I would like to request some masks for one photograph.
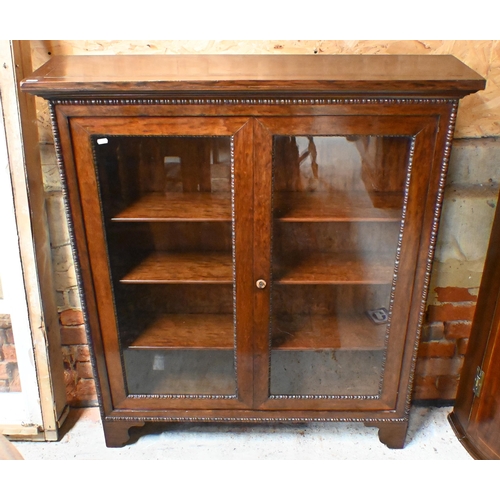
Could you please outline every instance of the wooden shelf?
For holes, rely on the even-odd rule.
[[[231,193],[161,193],[155,192],[146,195],[137,200],[114,216],[112,220],[117,222],[170,221],[232,221]]]
[[[198,283],[204,283],[225,284],[233,282],[233,261],[230,253],[152,253],[121,278],[120,282],[126,284],[153,283],[175,283],[179,284]]]
[[[274,265],[273,274],[275,283],[282,284],[338,284],[342,283],[357,284],[387,284],[392,282],[394,269],[394,259],[385,255],[370,255],[361,257],[351,254],[337,254],[313,253],[295,259],[289,257],[285,260]]]
[[[339,191],[334,193],[324,192],[275,192],[274,197],[274,215],[277,220],[290,222],[341,221],[397,221],[401,220],[402,202],[402,194],[398,192],[370,193],[362,192],[343,192]]]
[[[234,349],[234,327],[232,314],[173,314],[161,316],[154,321],[141,333],[139,337],[130,344],[128,348],[146,349]]]
[[[379,350],[384,348],[384,341],[386,330],[386,324],[376,325],[366,316],[361,314],[356,316],[295,315],[291,317],[276,317],[273,326],[272,348],[279,350],[313,350],[332,349],[355,350]]]
[[[322,350],[326,349],[359,350],[379,350],[384,348],[386,325],[375,325],[364,315],[352,316],[295,315],[290,318],[278,317],[273,323],[272,348],[280,350]],[[234,350],[234,329],[233,316],[229,314],[169,314],[155,319],[128,347],[132,349],[205,349]]]

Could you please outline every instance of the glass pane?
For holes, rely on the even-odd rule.
[[[231,137],[190,137],[94,136],[93,141],[100,186],[119,333],[129,394],[232,395],[236,393],[235,378],[233,280],[233,233],[231,179]]]
[[[401,228],[401,218],[411,142],[411,137],[355,136],[344,137],[305,136],[275,136],[273,148],[273,221],[271,349],[271,395],[373,396],[378,394],[382,386],[386,336],[391,313],[390,307],[393,283],[394,267]]]
[[[21,386],[15,345],[13,336],[11,318],[9,314],[4,314],[0,313],[0,393],[11,392],[21,392]]]

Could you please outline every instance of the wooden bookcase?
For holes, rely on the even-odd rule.
[[[407,428],[414,367],[427,291],[448,161],[459,98],[483,88],[486,81],[452,56],[89,56],[55,57],[23,82],[22,89],[50,100],[56,146],[66,192],[82,299],[91,344],[107,445],[116,447],[127,442],[129,428],[149,422],[188,421],[246,422],[359,421],[379,428],[380,439],[391,447],[403,447]]]

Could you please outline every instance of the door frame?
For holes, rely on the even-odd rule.
[[[438,118],[433,115],[407,114],[404,119],[387,109],[385,115],[373,116],[358,108],[353,108],[352,113],[306,116],[272,116],[256,118],[254,136],[260,152],[255,161],[255,195],[254,256],[254,282],[260,278],[270,283],[272,257],[264,250],[271,247],[272,235],[272,139],[274,135],[334,136],[359,135],[406,136],[411,139],[412,150],[409,154],[406,178],[404,217],[404,227],[401,232],[400,249],[405,248],[396,259],[400,263],[396,266],[398,279],[393,282],[393,307],[391,317],[400,328],[387,336],[385,363],[379,395],[353,396],[270,395],[270,344],[269,340],[272,285],[255,292],[255,370],[254,406],[262,410],[333,410],[388,411],[397,409],[399,393],[398,388],[407,384],[403,383],[400,374],[405,361],[412,353],[414,347],[413,340],[419,328],[412,300],[403,300],[411,289],[411,297],[422,295],[421,284],[414,280],[419,263],[420,253],[426,249],[428,242],[421,240],[425,232],[425,208],[429,194],[433,190],[428,188],[432,178],[432,169],[426,167],[433,164],[438,130]]]
[[[110,415],[112,411],[135,410],[143,409],[145,399],[150,410],[207,409],[251,409],[253,384],[251,305],[252,289],[252,229],[253,135],[250,117],[135,116],[133,120],[128,116],[108,114],[96,120],[92,113],[86,115],[85,107],[76,105],[59,108],[56,112],[62,152],[65,159],[65,176],[66,188],[73,221],[74,241],[80,261],[78,266],[82,275],[82,303],[87,311],[88,326],[93,342],[93,353],[97,370],[104,383],[100,384],[104,415]],[[234,247],[236,295],[236,392],[234,397],[199,395],[127,395],[125,369],[123,364],[114,304],[114,294],[108,257],[105,228],[102,217],[98,177],[94,162],[91,136],[107,135],[185,136],[232,136],[233,144],[232,156],[234,164],[232,179],[234,192],[233,211],[235,231]]]

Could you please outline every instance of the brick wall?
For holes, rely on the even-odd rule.
[[[478,288],[470,289],[455,287],[439,288],[435,289],[437,297],[437,302],[428,306],[426,318],[422,331],[416,368],[413,397],[417,400],[451,400],[455,398],[461,371],[467,346],[477,299]]]
[[[85,330],[83,323],[83,316],[81,310],[67,309],[60,313],[62,351],[63,351],[64,370],[67,398],[70,405],[76,407],[97,405],[97,399],[95,383],[90,358],[90,353]]]
[[[21,391],[18,366],[10,316],[7,314],[0,314],[0,392],[17,392]]]
[[[413,399],[426,400],[453,400],[455,397],[473,320],[483,267],[496,205],[500,180],[500,140],[492,139],[455,140],[452,152],[433,269],[425,320],[422,331],[415,376]]]
[[[97,405],[96,389],[90,361],[89,347],[84,326],[73,260],[68,227],[64,206],[64,200],[57,162],[52,144],[41,144],[41,157],[52,253],[54,268],[54,278],[56,299],[59,313],[61,337],[67,398],[70,405],[76,407]]]

